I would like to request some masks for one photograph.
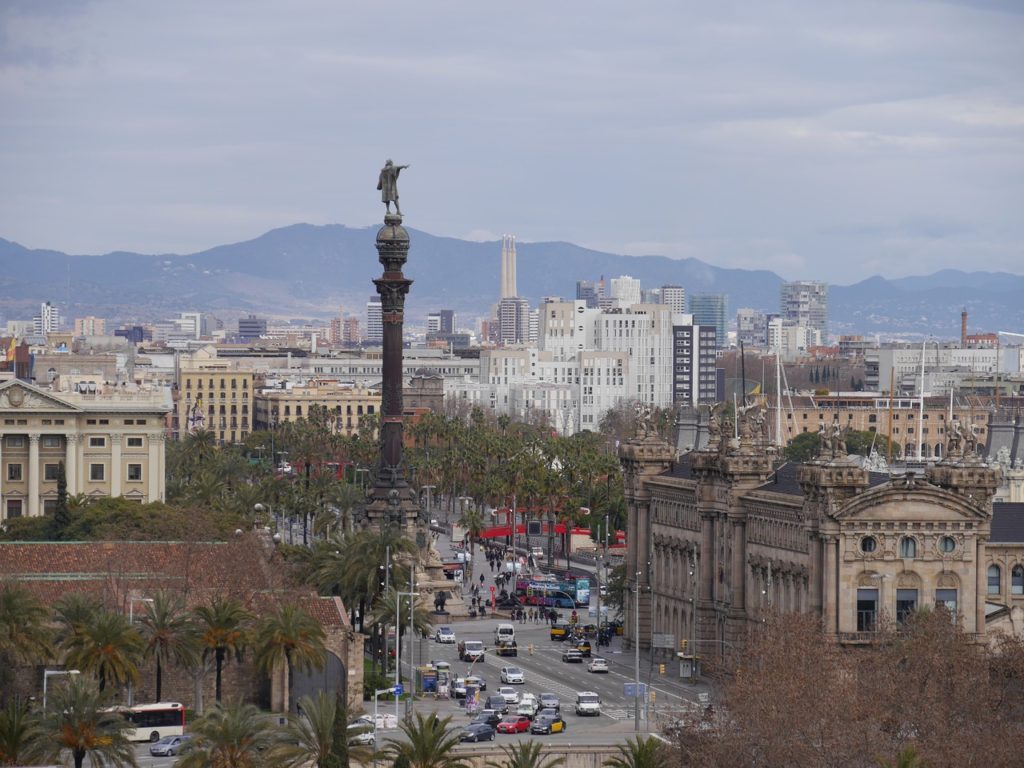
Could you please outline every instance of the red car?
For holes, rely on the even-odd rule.
[[[503,719],[497,726],[497,732],[510,734],[519,733],[528,733],[531,723],[530,718],[523,716],[511,716]]]

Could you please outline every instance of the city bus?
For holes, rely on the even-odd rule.
[[[160,702],[158,703],[137,705],[129,707],[119,707],[115,709],[132,725],[126,732],[127,738],[132,741],[144,741],[155,742],[166,736],[183,735],[185,728],[185,707],[179,702]]]
[[[588,578],[578,578],[572,580],[544,581],[521,579],[516,581],[516,595],[524,604],[559,608],[569,608],[584,607],[589,605],[590,595],[590,583]]]

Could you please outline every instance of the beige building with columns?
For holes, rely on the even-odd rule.
[[[82,392],[50,391],[13,378],[0,384],[0,520],[22,516],[38,516],[51,511],[56,503],[60,463],[64,464],[68,495],[84,494],[95,497],[119,496],[143,502],[165,500],[165,418],[171,407],[166,390],[126,391],[114,387]]]
[[[683,642],[700,655],[713,655],[739,641],[748,627],[770,612],[799,612],[820,615],[827,633],[843,644],[870,643],[886,622],[902,623],[916,609],[942,604],[954,614],[964,631],[981,639],[998,630],[1019,633],[1024,584],[1024,504],[993,503],[999,475],[976,455],[963,456],[959,449],[919,475],[870,473],[849,457],[838,439],[822,452],[825,458],[804,465],[780,463],[766,439],[756,411],[741,419],[738,440],[715,436],[709,449],[680,455],[654,435],[633,438],[620,446],[628,508],[626,579],[633,596],[626,601],[625,633],[632,640],[638,617],[640,647],[650,647],[654,635],[672,635],[673,647],[655,652],[671,659]],[[711,432],[733,435],[730,422]],[[1021,596],[1014,594],[1014,573]]]

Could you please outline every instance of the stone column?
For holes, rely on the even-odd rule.
[[[164,447],[164,436],[162,431],[148,434],[147,492],[147,502],[164,501],[162,487],[164,480],[164,474],[162,470],[161,453]]]
[[[732,524],[732,571],[731,580],[732,588],[731,603],[733,611],[745,610],[746,580],[745,556],[746,552],[745,539],[745,519],[733,519]]]
[[[6,508],[4,505],[3,492],[2,490],[5,477],[0,477],[0,520],[6,519]],[[2,460],[2,449],[4,437],[4,433],[0,433],[0,472],[4,472],[4,466]]]
[[[976,578],[975,611],[975,628],[971,631],[982,634],[985,630],[985,610],[987,595],[987,567],[985,563],[985,540],[979,536],[977,540],[975,568]],[[1005,579],[1012,579],[1011,573],[1007,571],[1004,575]]]
[[[109,437],[111,449],[110,496],[115,497],[122,495],[122,435],[118,433],[111,433]]]
[[[838,610],[837,577],[838,537],[830,535],[825,537],[824,546],[823,598],[825,618],[825,631],[829,634],[834,634],[838,632],[837,624]]]
[[[32,433],[28,435],[29,443],[29,458],[27,467],[28,479],[28,516],[36,517],[41,515],[39,489],[39,479],[41,470],[39,454],[39,448],[40,434]]]
[[[70,433],[65,435],[65,466],[64,468],[67,487],[67,493],[70,497],[78,492],[77,457],[78,443],[79,435]]]

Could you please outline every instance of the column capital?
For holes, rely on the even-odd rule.
[[[69,444],[73,444],[78,442],[81,436],[77,433],[68,433],[64,435],[66,440]]]
[[[122,438],[122,434],[120,433],[112,432],[108,434],[112,442],[113,441],[120,442]]]
[[[147,433],[148,438],[152,442],[162,442],[166,440],[166,434],[162,431],[153,432]]]
[[[31,444],[38,444],[41,436],[39,432],[32,432],[28,434],[28,438]]]

